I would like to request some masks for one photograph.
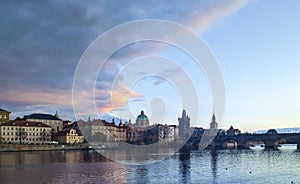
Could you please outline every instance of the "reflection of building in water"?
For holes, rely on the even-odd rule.
[[[78,162],[80,159],[80,161],[83,160],[83,156],[81,152],[70,152],[66,151],[68,152],[64,152],[65,162],[70,163]]]
[[[179,124],[179,134],[180,138],[185,139],[189,137],[190,135],[190,117],[188,117],[185,110],[183,110],[182,115],[182,117],[180,118],[178,118]]]
[[[190,171],[191,164],[190,159],[191,154],[189,150],[183,150],[185,151],[180,151],[179,153],[180,167],[179,165],[180,174],[182,182],[180,183],[188,183],[192,182],[189,180],[191,180]]]
[[[215,181],[217,177],[217,161],[218,157],[216,149],[212,149],[210,150],[211,158],[211,166],[212,174]]]

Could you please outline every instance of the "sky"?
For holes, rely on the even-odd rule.
[[[219,64],[223,75],[226,91],[225,112],[223,118],[216,117],[220,127],[228,129],[231,125],[244,131],[252,131],[260,129],[291,127],[300,127],[300,88],[299,84],[300,74],[300,59],[299,54],[300,42],[299,1],[293,0],[288,2],[264,0],[265,1],[221,0],[217,1],[191,0],[163,1],[154,5],[152,1],[126,1],[103,0],[99,1],[42,1],[38,2],[22,1],[0,1],[0,24],[0,107],[12,112],[12,118],[33,113],[54,113],[58,111],[62,119],[76,120],[73,109],[72,93],[73,81],[77,66],[83,53],[98,36],[112,28],[129,21],[148,19],[159,19],[171,21],[184,25],[193,31],[202,38],[216,58]],[[153,122],[160,120],[151,114],[156,114],[163,119],[163,123],[176,124],[183,108],[175,86],[160,77],[155,76],[142,78],[133,82],[129,86],[117,82],[125,77],[126,67],[142,56],[153,55],[170,58],[176,61],[181,70],[187,72],[192,81],[197,81],[196,88],[200,103],[199,108],[200,120],[191,124],[208,128],[210,119],[213,112],[211,90],[205,74],[201,70],[194,67],[193,60],[168,44],[147,42],[133,44],[116,51],[105,64],[95,83],[95,97],[97,109],[101,112],[110,113],[125,119],[133,118],[126,115],[124,108],[130,109],[132,115],[137,116],[143,109]],[[137,65],[134,72],[142,74],[145,70]],[[170,75],[179,74],[177,68],[170,68]],[[193,114],[191,109],[187,109],[187,114]],[[163,108],[150,108],[154,106]]]

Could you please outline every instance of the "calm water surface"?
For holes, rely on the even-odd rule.
[[[0,153],[0,183],[86,183],[300,183],[300,152],[296,150],[296,146],[283,146],[277,151],[267,151],[259,147],[249,150],[240,150],[194,151],[182,153],[177,153],[162,161],[153,164],[139,165],[131,165],[114,162],[107,159],[94,151],[56,151],[34,152],[10,152]]]

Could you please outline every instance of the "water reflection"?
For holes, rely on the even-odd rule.
[[[211,161],[211,169],[213,177],[213,178],[216,182],[217,176],[217,162],[218,156],[217,151],[216,149],[212,149],[211,151],[210,149]]]
[[[136,173],[135,175],[135,179],[133,179],[137,182],[135,183],[149,183],[149,177],[148,168],[144,165],[140,165],[138,166],[137,167],[135,173]]]
[[[283,147],[280,151],[264,150],[217,150],[191,151],[182,151],[165,160],[153,164],[139,165],[129,165],[123,164],[109,160],[94,151],[55,151],[33,152],[12,152],[0,153],[0,183],[207,183],[232,183],[233,179],[237,183],[297,183],[300,179],[300,152],[293,149]]]
[[[179,170],[181,177],[181,182],[184,183],[190,183],[191,179],[190,173],[191,163],[190,159],[191,155],[190,151],[188,150],[181,150],[179,153],[179,159],[180,161]]]
[[[110,160],[98,153],[94,151],[42,151],[38,152],[1,152],[0,155],[0,164],[1,166],[8,165],[12,165],[33,164],[47,163],[58,162],[65,162],[69,163],[84,162],[99,162],[110,161]]]

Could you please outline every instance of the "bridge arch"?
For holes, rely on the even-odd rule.
[[[238,144],[238,140],[232,138],[228,138],[228,139],[223,140],[221,146],[224,150],[225,149],[232,148],[230,149],[234,148],[234,149],[238,147],[239,143]]]
[[[245,149],[250,149],[251,146],[257,144],[261,145],[265,145],[265,140],[261,138],[253,137],[251,138],[249,138],[241,142],[240,143],[239,147]]]

